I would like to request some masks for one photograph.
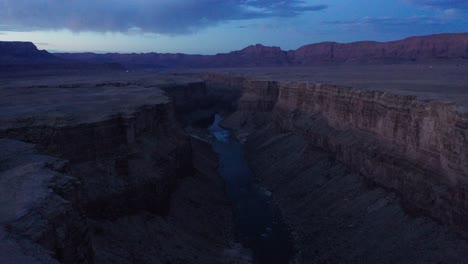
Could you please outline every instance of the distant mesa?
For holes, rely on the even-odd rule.
[[[34,44],[30,42],[8,42],[0,41],[0,64],[31,64],[54,63],[61,62],[64,60],[51,54],[44,50],[38,50]]]
[[[57,53],[56,56],[63,58],[89,62],[110,62],[119,63],[128,68],[192,68],[243,67],[292,66],[307,66],[329,64],[377,64],[400,63],[468,58],[468,33],[449,33],[407,38],[402,40],[386,42],[364,41],[348,43],[325,42],[307,45],[295,50],[285,51],[278,47],[270,47],[259,44],[249,46],[241,50],[213,55],[196,55],[156,53],[124,54],[110,53],[106,54],[84,53]]]
[[[418,37],[412,37],[401,40],[388,42],[382,42],[364,41],[345,44],[329,42],[307,45],[302,47],[297,50],[290,53],[291,57],[291,61],[301,64],[309,64],[317,62],[340,62],[353,63],[392,62],[416,61],[436,59],[450,59],[463,58],[468,55],[468,33],[463,33],[459,34],[441,34]]]
[[[10,42],[0,41],[0,75],[17,75],[26,72],[32,73],[33,72],[53,71],[57,73],[67,71],[97,71],[120,70],[124,69],[119,63],[96,63],[91,61],[75,60],[70,60],[65,58],[61,58],[50,53],[44,50],[38,50],[34,44],[30,42]]]
[[[259,44],[249,46],[241,50],[213,55],[198,55],[158,53],[133,53],[129,54],[109,53],[105,54],[87,53],[59,53],[51,54],[45,51],[40,51],[31,42],[0,42],[0,64],[27,64],[67,62],[106,63],[115,63],[120,64],[129,69],[160,68],[201,68],[236,67],[307,66],[332,64],[382,64],[464,59],[468,59],[468,33],[447,33],[426,36],[412,37],[401,40],[386,42],[364,41],[348,43],[325,42],[307,45],[295,50],[285,51],[278,47],[270,47]]]

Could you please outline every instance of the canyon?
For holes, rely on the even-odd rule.
[[[284,213],[293,231],[294,238],[300,250],[297,256],[299,263],[316,262],[379,262],[384,263],[407,262],[459,262],[458,256],[466,255],[466,235],[467,203],[466,199],[467,153],[467,113],[457,112],[454,104],[430,101],[426,102],[417,101],[415,97],[390,94],[373,91],[362,91],[333,85],[302,83],[281,83],[269,81],[247,81],[239,106],[239,110],[225,121],[224,126],[236,128],[246,141],[248,158],[255,173],[270,191]],[[459,230],[458,236],[451,234],[450,229]]]
[[[216,115],[223,129],[229,129],[227,136],[236,141],[252,173],[271,206],[278,210],[287,229],[292,248],[291,258],[277,263],[462,263],[468,261],[468,77],[465,59],[468,45],[466,34],[409,38],[403,42],[342,44],[325,43],[306,46],[292,53],[256,45],[224,56],[232,59],[180,69],[189,65],[178,61],[167,71],[126,70],[141,67],[143,60],[126,64],[127,58],[109,61],[97,55],[72,55],[87,59],[69,62],[65,55],[35,66],[12,58],[32,53],[36,48],[27,44],[19,53],[4,60],[0,83],[0,263],[262,263],[255,248],[239,238],[237,201],[230,199],[228,181],[222,178],[224,159],[213,147],[215,138],[206,131]],[[216,69],[197,68],[208,64]],[[152,67],[161,61],[151,60]]]

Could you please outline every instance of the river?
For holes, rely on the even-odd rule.
[[[221,115],[216,115],[213,123],[209,128],[210,133],[215,137],[211,144],[219,159],[219,173],[224,179],[228,195],[234,207],[236,218],[236,230],[238,238],[242,244],[252,250],[255,262],[260,264],[285,263],[289,263],[293,252],[288,230],[282,219],[280,214],[276,208],[271,204],[271,193],[262,188],[258,185],[245,157],[243,145],[231,136],[231,131],[222,128],[219,124],[222,120]]]

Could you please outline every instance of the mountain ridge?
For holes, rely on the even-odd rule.
[[[361,41],[349,43],[323,42],[305,45],[295,50],[284,51],[279,47],[265,46],[261,44],[250,45],[240,50],[227,53],[220,53],[213,55],[193,55],[178,53],[174,54],[168,53],[140,53],[124,54],[112,53],[102,54],[88,53],[84,54],[68,53],[57,53],[56,55],[63,58],[96,62],[111,62],[120,63],[129,68],[152,67],[169,68],[180,67],[184,68],[223,67],[257,67],[280,66],[304,66],[321,64],[364,63],[368,64],[379,63],[397,63],[446,59],[459,59],[468,58],[468,33],[444,33],[435,35],[410,37],[400,40],[386,42],[368,41]]]
[[[4,41],[0,41],[0,64],[31,64],[54,63],[61,62],[64,60],[44,50],[40,50],[31,42],[14,41],[8,42]]]
[[[360,41],[348,43],[341,43],[328,41],[304,45],[295,50],[284,50],[276,46],[267,46],[260,44],[250,45],[240,50],[210,55],[175,53],[159,53],[155,52],[143,53],[109,53],[99,54],[90,52],[78,53],[50,53],[38,50],[36,46],[29,42],[0,42],[0,64],[8,64],[64,62],[109,63],[118,63],[129,69],[150,68],[199,68],[240,67],[308,66],[326,64],[387,64],[411,62],[420,62],[436,60],[461,59],[468,59],[468,33],[444,33],[435,35],[419,36],[414,36],[399,40],[385,42],[369,41]]]

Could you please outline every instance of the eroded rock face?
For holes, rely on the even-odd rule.
[[[245,79],[241,77],[237,78],[227,77],[219,74],[203,73],[195,73],[193,74],[188,73],[179,75],[188,76],[199,80],[187,84],[179,85],[170,85],[163,88],[166,93],[170,96],[173,101],[175,110],[178,118],[185,126],[189,125],[191,121],[205,119],[211,119],[216,111],[220,113],[226,112],[230,113],[235,111],[242,93],[242,84]]]
[[[0,263],[27,263],[86,262],[93,259],[93,253],[87,221],[79,206],[81,197],[79,180],[67,174],[69,170],[66,162],[62,160],[48,156],[39,154],[33,145],[14,140],[0,139],[0,146],[1,151],[0,160],[0,185],[2,189],[0,193],[1,209],[0,227],[1,231],[0,242]]]
[[[11,261],[27,259],[42,263],[62,262],[67,263],[156,263],[179,262],[230,263],[250,263],[249,254],[231,242],[232,215],[215,168],[217,162],[201,143],[192,142],[181,126],[176,116],[175,105],[158,86],[193,87],[197,84],[176,84],[151,79],[140,80],[138,75],[136,81],[115,82],[111,83],[88,79],[70,84],[59,84],[53,80],[27,88],[22,85],[1,88],[0,137],[35,143],[39,153],[60,158],[39,158],[31,164],[10,165],[11,156],[20,157],[20,152],[5,152],[8,148],[0,148],[1,186],[7,188],[11,187],[15,191],[2,193],[2,217],[13,215],[4,221],[6,233],[0,238],[0,258]],[[11,214],[11,207],[15,207],[21,216]],[[194,156],[194,146],[202,152]],[[210,219],[205,221],[201,215],[210,215]],[[38,178],[32,169],[41,173]],[[17,199],[23,196],[28,199]]]
[[[396,261],[407,258],[417,260],[421,252],[431,251],[428,247],[433,241],[424,239],[424,231],[414,228],[418,225],[411,215],[422,216],[428,224],[423,228],[429,232],[449,232],[431,219],[450,227],[463,234],[467,231],[466,220],[468,216],[467,186],[468,168],[467,158],[468,142],[467,114],[457,111],[455,104],[435,101],[419,101],[416,97],[382,92],[355,89],[326,84],[245,80],[238,111],[223,122],[224,126],[237,129],[241,139],[246,141],[251,165],[263,183],[272,190],[274,199],[278,202],[295,233],[302,261],[363,261],[371,259],[375,261],[391,260],[390,254],[387,258],[379,258],[391,251]],[[364,254],[371,246],[353,239],[362,235],[361,239],[380,240],[393,243],[411,243],[416,251],[412,252],[393,247],[372,248],[380,253],[373,256]],[[468,249],[465,242],[459,242],[452,233],[447,237],[434,238],[448,244],[461,243],[454,253],[447,248],[442,250],[448,259],[464,260]],[[348,229],[351,239],[340,238],[340,232],[333,239],[329,237],[337,228]],[[397,238],[408,228],[416,231],[403,239]],[[383,234],[390,229],[397,233],[396,237]],[[400,223],[393,228],[388,225],[393,221]],[[350,227],[340,227],[340,223],[348,222]],[[386,231],[374,233],[373,228]]]
[[[166,210],[169,195],[179,174],[190,174],[190,146],[187,138],[176,122],[171,104],[159,89],[140,89],[136,87],[116,88],[103,87],[99,89],[75,88],[70,90],[53,88],[38,89],[27,95],[17,97],[22,99],[17,100],[10,111],[7,107],[2,120],[3,129],[0,133],[1,137],[18,139],[34,143],[43,151],[71,161],[70,168],[74,176],[78,177],[83,185],[84,199],[81,203],[88,209],[88,214],[114,217],[123,214],[127,214],[129,210],[149,209],[161,212]],[[28,105],[32,104],[28,97],[35,97],[40,113]],[[115,103],[122,99],[122,103]]]
[[[205,73],[197,76],[207,80],[187,83],[160,82],[139,79],[108,82],[79,82],[55,86],[5,87],[0,89],[0,138],[10,138],[35,143],[37,151],[27,144],[13,141],[0,148],[0,186],[14,186],[0,195],[5,200],[0,241],[0,256],[41,263],[66,262],[130,263],[201,262],[249,263],[250,259],[240,247],[230,244],[231,215],[215,171],[216,162],[204,143],[191,140],[182,130],[177,120],[186,110],[197,117],[217,110],[230,111],[239,105],[239,109],[223,124],[240,130],[238,136],[246,140],[252,166],[284,213],[298,246],[298,261],[336,262],[350,260],[357,262],[400,262],[408,259],[415,260],[466,261],[468,245],[452,231],[466,232],[467,206],[467,116],[448,103],[419,101],[415,97],[352,89],[333,85],[249,80],[241,77]],[[11,197],[30,192],[18,203]],[[432,245],[440,240],[442,254]],[[188,220],[186,212],[195,217]],[[421,217],[415,219],[408,212]],[[10,156],[21,157],[16,161]],[[432,218],[446,225],[437,224]]]
[[[401,96],[378,92],[363,92],[337,86],[297,84],[285,84],[280,89],[279,99],[275,110],[280,127],[305,135],[311,138],[317,146],[335,153],[338,159],[365,176],[383,186],[399,192],[409,204],[446,223],[463,225],[468,214],[466,181],[468,174],[468,143],[467,139],[468,131],[467,121],[468,115],[458,112],[453,104],[438,102],[421,102],[410,96]],[[320,127],[322,131],[312,127]]]
[[[291,229],[295,244],[297,263],[431,263],[438,262],[442,263],[467,262],[468,244],[448,226],[441,225],[430,218],[412,215],[400,205],[406,204],[396,194],[378,186],[352,171],[349,167],[335,159],[334,154],[316,147],[309,140],[309,136],[283,131],[275,130],[273,126],[267,126],[263,129],[251,134],[247,143],[248,155],[251,166],[263,185],[273,193],[272,197],[281,210],[287,223]]]
[[[127,215],[111,221],[92,221],[92,226],[98,231],[93,237],[93,243],[96,254],[96,263],[240,263],[252,263],[250,256],[246,250],[233,243],[233,216],[226,197],[222,180],[217,173],[217,158],[207,143],[191,138],[191,144],[193,152],[192,161],[194,165],[194,174],[178,180],[176,189],[172,192],[169,209],[166,216],[162,217],[144,212],[137,214]]]
[[[464,224],[464,219],[468,216],[466,180],[468,176],[468,164],[467,115],[457,111],[455,105],[438,101],[422,102],[411,96],[395,95],[383,92],[363,91],[333,85],[301,83],[273,83],[265,81],[249,81],[245,83],[245,92],[240,103],[240,112],[271,112],[277,128],[306,136],[315,146],[334,153],[338,159],[376,183],[399,192],[410,205],[446,223],[455,224]]]

